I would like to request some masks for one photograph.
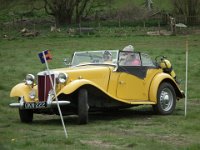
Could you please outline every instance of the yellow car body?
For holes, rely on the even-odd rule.
[[[113,57],[111,62],[104,61],[102,56],[105,50],[99,50],[101,51],[81,52],[76,52],[73,57],[71,67],[51,70],[50,72],[53,79],[54,87],[56,92],[56,96],[53,94],[48,71],[45,71],[38,73],[38,81],[37,86],[35,82],[29,85],[30,82],[20,83],[13,87],[9,96],[19,98],[19,102],[10,104],[11,107],[18,107],[20,112],[20,118],[22,122],[31,122],[32,120],[32,113],[48,113],[52,112],[57,113],[57,107],[55,107],[55,97],[57,97],[60,102],[61,107],[64,114],[70,114],[69,111],[79,115],[79,123],[84,124],[88,122],[88,111],[92,110],[125,108],[137,105],[150,104],[154,106],[158,106],[158,97],[159,87],[164,83],[172,91],[170,95],[170,91],[164,88],[164,92],[159,96],[164,100],[168,100],[170,96],[178,99],[182,98],[184,96],[177,83],[173,77],[169,74],[164,72],[162,68],[154,64],[146,54],[141,53],[137,53],[140,59],[141,63],[139,66],[129,65],[123,65],[124,55],[135,54],[130,52],[124,53],[117,50],[109,50]],[[161,112],[164,114],[169,114],[175,109],[170,107],[170,110]],[[31,115],[25,115],[30,113]],[[169,94],[166,93],[169,91]]]

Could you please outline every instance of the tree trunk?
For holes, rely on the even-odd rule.
[[[74,10],[75,5],[75,1],[73,0],[51,0],[53,1],[48,0],[44,0],[45,4],[45,6],[44,7],[47,14],[54,16],[56,24],[56,26],[70,24],[72,23],[72,18]]]
[[[55,17],[56,24],[57,26],[61,25],[70,24],[72,23],[72,18],[75,17],[77,23],[80,23],[81,18],[83,14],[87,8],[87,6],[89,3],[93,3],[93,1],[89,0],[44,0],[44,6],[46,13]],[[76,16],[74,16],[74,13],[76,13]]]
[[[72,22],[72,16],[68,14],[63,15],[65,14],[57,14],[53,17],[55,17],[56,25],[57,27],[61,25],[70,25]]]

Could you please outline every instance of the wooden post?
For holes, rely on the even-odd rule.
[[[188,99],[187,94],[187,92],[188,88],[187,90],[188,84],[188,38],[187,36],[186,43],[186,72],[185,77],[186,75],[185,79],[186,77],[185,82],[185,118],[187,115],[187,97]]]

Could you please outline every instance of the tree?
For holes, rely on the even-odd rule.
[[[180,15],[184,15],[186,19],[186,22],[191,25],[195,23],[198,15],[200,14],[200,0],[172,0],[172,2],[174,6],[174,10],[175,14]]]
[[[79,22],[81,17],[84,12],[86,8],[88,3],[92,1],[90,0],[44,0],[44,7],[47,14],[54,16],[56,23],[56,25],[69,24],[71,24],[74,16],[74,14],[76,14],[75,17],[77,22]]]
[[[84,12],[88,3],[91,1],[89,0],[82,0],[82,3],[81,0],[76,0],[76,4],[75,8],[76,10],[76,23],[80,23],[80,22],[82,15]]]
[[[67,24],[71,24],[72,20],[72,17],[75,5],[76,5],[76,1],[74,0],[44,0],[45,4],[45,6],[44,7],[47,14],[54,16],[56,24],[56,25]]]
[[[148,10],[151,11],[153,7],[153,1],[151,0],[145,0],[145,5]]]
[[[143,6],[144,4],[144,6],[148,11],[152,11],[153,7],[153,0],[144,0],[142,4]]]

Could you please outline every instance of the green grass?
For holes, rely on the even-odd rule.
[[[76,124],[76,116],[71,116],[65,117],[65,122],[69,137],[66,141],[59,116],[39,115],[35,115],[33,124],[24,124],[20,122],[17,109],[8,108],[8,104],[16,100],[9,98],[9,92],[14,85],[22,81],[27,73],[31,73],[35,74],[46,67],[40,64],[37,54],[43,50],[48,49],[52,50],[53,59],[50,63],[50,68],[64,67],[63,59],[70,56],[74,50],[118,49],[122,49],[125,45],[134,44],[136,50],[140,50],[148,53],[154,57],[160,55],[165,55],[170,59],[178,76],[182,81],[181,85],[184,90],[185,76],[185,46],[186,36],[145,36],[141,34],[134,35],[133,33],[128,35],[122,34],[113,36],[108,29],[98,36],[94,35],[90,36],[84,35],[71,37],[61,33],[51,34],[44,36],[44,35],[34,38],[24,38],[17,36],[12,40],[0,39],[0,66],[1,70],[0,79],[0,150],[18,150],[36,149],[40,150],[47,149],[110,149],[148,149],[153,150],[157,149],[172,150],[181,149],[196,150],[200,149],[200,143],[198,139],[200,138],[200,120],[199,116],[200,110],[200,87],[198,81],[200,81],[199,71],[200,45],[199,35],[188,35],[189,45],[189,59],[188,104],[188,113],[186,119],[184,116],[184,98],[177,103],[177,107],[173,115],[165,116],[154,115],[150,106],[142,106],[111,113],[95,114],[91,114],[89,124],[80,126]],[[121,31],[125,32],[126,28]]]

